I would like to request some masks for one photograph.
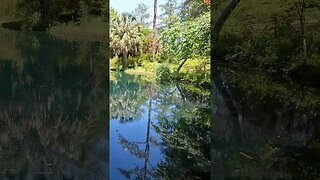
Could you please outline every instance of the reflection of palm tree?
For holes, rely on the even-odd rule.
[[[127,92],[123,92],[122,94],[115,94],[111,96],[110,97],[110,116],[115,119],[119,119],[122,123],[128,122],[134,120],[138,120],[140,117],[143,110],[139,107],[139,100],[138,102],[135,98],[134,100],[131,95]]]
[[[144,87],[141,83],[136,82],[136,80],[130,81],[126,74],[119,73],[114,75],[119,81],[111,81],[110,86],[110,95],[111,93],[110,100],[110,117],[115,119],[119,119],[121,123],[124,123],[140,119],[143,112],[141,105],[145,103],[146,97]]]

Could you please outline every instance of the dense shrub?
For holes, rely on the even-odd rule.
[[[198,57],[200,58],[196,58],[188,59],[188,60],[185,64],[180,73],[178,77],[176,76],[178,78],[187,82],[188,82],[200,85],[209,85],[211,81],[210,78],[210,58],[208,57]]]
[[[120,71],[122,67],[122,65],[120,59],[116,56],[110,59],[110,62],[109,66],[110,64],[110,69],[113,70]]]
[[[163,64],[164,65],[161,65],[156,68],[156,72],[157,80],[162,83],[165,82],[167,82],[171,80],[171,75],[170,70],[168,66]]]

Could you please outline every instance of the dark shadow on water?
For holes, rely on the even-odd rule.
[[[3,28],[11,29],[12,30],[21,30],[21,23],[17,21],[12,21],[14,22],[6,22],[1,24]]]

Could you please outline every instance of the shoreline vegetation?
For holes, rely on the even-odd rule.
[[[181,2],[169,0],[164,3],[159,5],[162,13],[157,15],[159,21],[148,22],[149,17],[155,17],[158,11],[156,1],[154,3],[153,10],[153,14],[148,14],[148,6],[142,3],[138,4],[136,8],[131,12],[120,13],[111,7],[110,12],[110,71],[122,71],[127,73],[152,77],[156,83],[161,83],[178,82],[188,84],[192,84],[204,89],[210,89],[210,6],[208,2],[200,0],[194,2],[185,0]]]
[[[74,23],[62,24],[58,24],[54,26],[47,30],[45,31],[51,35],[62,38],[62,39],[71,40],[84,40],[100,42],[105,42],[106,40],[106,36],[107,34],[105,26],[105,22],[98,18],[92,18],[90,19],[94,22],[89,22],[84,25],[80,24],[81,25],[78,25]],[[0,17],[0,28],[10,30],[14,30],[21,31],[23,30],[3,27],[3,24],[17,20],[13,17]]]
[[[210,68],[201,68],[211,63],[208,57],[213,56],[215,62],[232,66],[243,66],[249,69],[259,69],[268,73],[272,71],[275,75],[288,76],[303,85],[319,87],[320,67],[320,38],[319,34],[320,26],[320,5],[314,0],[296,0],[288,1],[270,0],[272,1],[262,0],[256,3],[251,0],[222,0],[211,5],[208,0],[198,0],[193,2],[189,0],[181,1],[170,0],[159,6],[163,13],[156,15],[160,21],[150,29],[152,23],[146,20],[153,15],[148,13],[147,9],[156,7],[148,7],[143,4],[139,4],[134,11],[121,14],[117,12],[102,0],[93,1],[85,0],[80,0],[71,5],[63,1],[38,1],[30,2],[26,0],[16,1],[5,0],[0,2],[0,23],[2,27],[13,30],[46,31],[52,35],[69,40],[85,40],[105,42],[107,33],[106,25],[107,21],[106,15],[110,13],[110,70],[120,70],[155,77],[160,81],[180,80],[190,82],[198,83],[207,85],[210,81]],[[213,49],[210,55],[210,35],[212,35]],[[191,68],[185,67],[189,60],[193,63]],[[126,51],[122,51],[124,43],[129,45]],[[214,22],[212,29],[210,29],[210,18]],[[131,37],[126,39],[119,39],[120,36]],[[210,16],[210,7],[214,13]],[[121,36],[118,31],[123,29]],[[206,62],[200,60],[206,58]]]
[[[81,0],[70,3],[67,1],[35,1],[19,0],[21,1],[13,0],[4,0],[0,2],[0,20],[1,28],[12,30],[29,31],[45,31],[54,36],[57,36],[67,40],[77,40],[79,39],[84,40],[104,42],[106,41],[107,31],[107,24],[108,4],[101,0],[89,1],[91,0]]]
[[[143,4],[138,5],[135,11],[121,14],[111,8],[110,12],[111,28],[111,53],[110,66],[111,70],[124,71],[139,73],[139,71],[153,72],[160,83],[175,80],[207,86],[210,81],[210,68],[201,68],[203,64],[200,59],[208,59],[205,63],[210,64],[210,55],[213,57],[213,66],[219,64],[224,66],[245,68],[250,71],[254,71],[258,69],[262,72],[276,76],[288,77],[301,85],[319,88],[320,66],[320,39],[319,32],[320,28],[319,13],[320,5],[313,0],[302,0],[284,1],[274,0],[270,1],[262,0],[254,4],[252,0],[224,0],[211,5],[210,2],[201,0],[192,2],[186,0],[180,4],[175,1],[169,1],[165,4],[160,6],[166,12],[161,17],[158,26],[156,38],[154,38],[151,30],[145,27],[148,22],[142,20],[149,15],[143,12]],[[153,59],[153,42],[157,43],[159,48],[156,52],[156,63]],[[212,14],[213,26],[210,30],[210,6],[216,13]],[[210,33],[212,36],[213,48],[210,54]],[[194,68],[184,67],[192,60]],[[125,44],[130,44],[126,51],[122,50]],[[186,13],[192,7],[198,7]],[[118,37],[130,37],[125,40]],[[183,72],[183,68],[191,71]]]
[[[243,66],[252,69],[259,69],[263,72],[272,73],[276,76],[288,76],[299,84],[304,85],[319,87],[317,80],[320,76],[320,38],[319,34],[320,26],[320,12],[320,6],[318,2],[314,0],[294,0],[290,1],[268,0],[252,1],[254,0],[226,0],[213,6],[213,10],[217,12],[212,15],[213,19],[213,50],[212,55],[214,59],[214,63],[224,64],[223,63],[233,66]]]

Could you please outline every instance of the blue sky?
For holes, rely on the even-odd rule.
[[[150,20],[149,21],[151,22],[153,18],[153,5],[154,1],[152,0],[110,0],[110,6],[114,8],[117,11],[121,13],[124,12],[131,12],[137,7],[139,3],[143,3],[149,6]],[[165,4],[166,0],[158,0],[157,5],[158,3],[158,9],[157,13],[159,16],[162,12],[160,10],[159,5],[164,4]]]

